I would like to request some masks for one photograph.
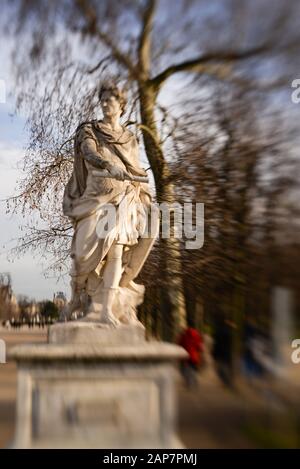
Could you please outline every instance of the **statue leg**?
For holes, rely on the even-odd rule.
[[[74,223],[74,232],[71,247],[72,268],[70,272],[71,280],[71,300],[68,305],[64,314],[67,319],[71,318],[73,313],[83,314],[87,312],[88,306],[88,297],[86,291],[86,285],[89,274],[97,264],[98,260],[97,255],[94,255],[95,247],[99,241],[95,232],[95,216],[89,216],[78,222]]]
[[[107,255],[106,265],[105,266],[103,276],[103,283],[105,288],[118,288],[119,284],[122,274],[122,263],[123,245],[121,244],[113,243]]]
[[[103,308],[101,314],[101,322],[116,326],[120,323],[118,319],[113,315],[112,308],[116,292],[117,292],[119,284],[122,274],[122,263],[123,245],[121,244],[113,243],[107,255],[106,264],[104,269],[103,278]]]
[[[76,275],[73,261],[73,267],[71,273],[70,271],[71,277],[70,285],[71,287],[71,297],[70,301],[66,307],[62,312],[61,319],[71,319],[73,313],[77,312],[78,313],[85,313],[86,303],[85,286],[87,278],[87,275]]]

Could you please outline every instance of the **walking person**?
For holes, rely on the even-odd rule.
[[[189,355],[188,359],[184,360],[181,365],[181,370],[186,384],[188,388],[195,388],[198,383],[197,377],[200,365],[202,361],[203,357],[203,339],[201,334],[195,327],[193,321],[189,321],[188,327],[184,330],[179,339],[178,344],[182,346],[188,353]]]

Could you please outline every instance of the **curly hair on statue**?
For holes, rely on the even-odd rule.
[[[127,93],[125,89],[122,89],[113,81],[106,80],[100,84],[98,94],[99,101],[101,101],[103,94],[103,93],[107,91],[110,92],[119,100],[122,111],[121,117],[125,113],[126,109],[127,101]]]

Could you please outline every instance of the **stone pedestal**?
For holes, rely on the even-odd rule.
[[[186,352],[179,346],[158,342],[145,342],[143,327],[121,326],[115,329],[97,324],[75,322],[51,326],[49,333],[48,344],[20,345],[11,350],[10,357],[18,362],[18,383],[17,426],[14,447],[19,448],[178,448],[182,446],[176,435],[175,363],[186,357]]]

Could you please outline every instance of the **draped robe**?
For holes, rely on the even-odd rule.
[[[103,286],[102,278],[108,252],[113,242],[124,244],[122,263],[123,273],[113,307],[113,314],[123,322],[135,316],[136,307],[143,302],[145,287],[133,281],[140,271],[150,252],[158,232],[159,222],[158,209],[153,203],[149,184],[129,181],[120,181],[113,178],[100,177],[97,172],[107,168],[108,163],[123,169],[132,175],[145,176],[146,172],[140,166],[137,141],[133,133],[124,128],[120,136],[100,120],[81,124],[76,131],[74,147],[74,161],[72,175],[65,189],[63,201],[63,213],[72,220],[74,232],[71,248],[73,263],[71,273],[72,281],[92,298],[92,308],[96,305],[101,308],[101,293]],[[106,205],[111,203],[116,209],[115,223],[109,229],[99,233],[102,217],[107,216]],[[145,237],[145,231],[151,228],[151,232]],[[94,166],[96,158],[98,169]]]

